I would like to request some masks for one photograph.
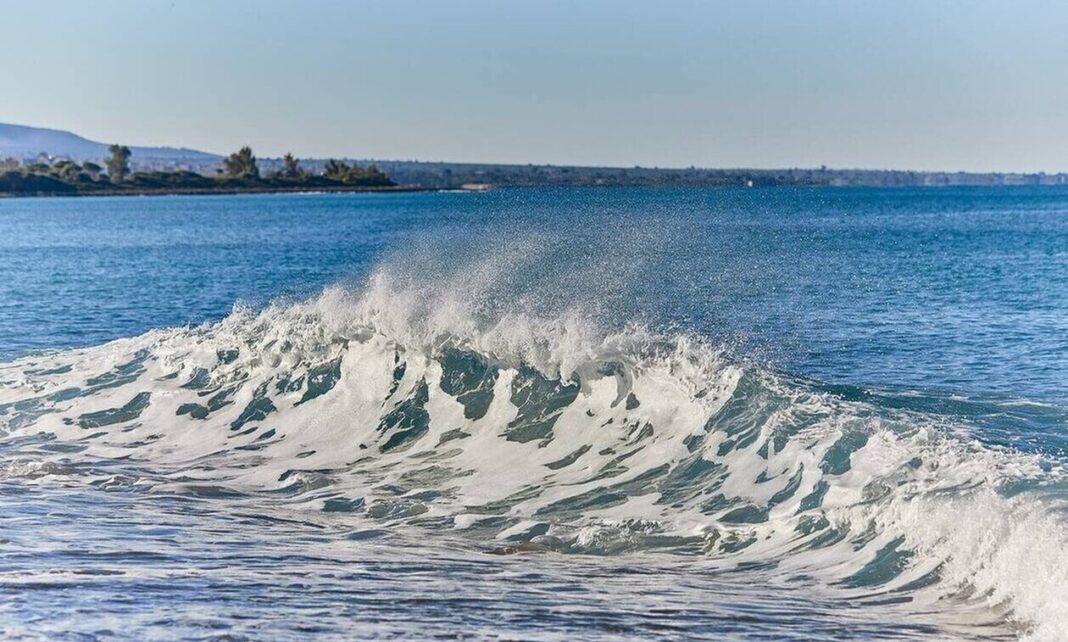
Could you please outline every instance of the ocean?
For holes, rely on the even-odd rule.
[[[0,200],[0,637],[13,640],[684,639],[739,640],[1000,639],[1064,640],[1068,634],[1068,188],[975,187],[971,188],[505,189],[483,193],[315,194]]]

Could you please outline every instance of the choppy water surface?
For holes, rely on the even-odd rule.
[[[0,200],[0,423],[0,635],[16,639],[277,639],[448,636],[566,639],[668,638],[837,639],[1061,639],[1068,635],[1068,486],[1065,482],[1068,370],[1068,190],[978,187],[958,190],[513,190],[482,194]]]

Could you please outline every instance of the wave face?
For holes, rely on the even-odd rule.
[[[1068,543],[1063,462],[980,444],[967,429],[932,415],[844,397],[731,355],[707,340],[629,326],[609,330],[575,309],[547,316],[478,307],[470,275],[447,284],[418,282],[381,269],[357,292],[335,287],[306,302],[276,304],[260,311],[237,309],[220,323],[159,331],[97,347],[26,357],[0,367],[0,425],[4,455],[0,478],[74,480],[107,488],[134,487],[153,496],[208,498],[222,503],[257,496],[299,514],[328,513],[391,528],[461,538],[500,553],[537,551],[614,556],[658,551],[807,583],[833,595],[906,611],[958,611],[980,622],[1007,622],[1035,639],[1062,639],[1068,632]],[[122,473],[100,462],[122,462]]]

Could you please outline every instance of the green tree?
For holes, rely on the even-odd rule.
[[[347,164],[338,161],[334,159],[329,159],[324,166],[324,175],[329,178],[340,181],[343,181],[348,176],[350,169]]]
[[[129,161],[131,154],[129,147],[121,145],[114,144],[109,147],[110,155],[106,162],[107,169],[110,180],[115,183],[123,181],[129,173]]]
[[[298,159],[294,157],[291,153],[287,153],[283,158],[284,167],[281,173],[282,177],[294,179],[302,177],[304,173],[299,164]]]
[[[256,159],[250,147],[244,146],[239,151],[232,154],[223,161],[223,167],[226,174],[229,178],[250,179],[258,179],[260,175],[259,170],[256,163]]]

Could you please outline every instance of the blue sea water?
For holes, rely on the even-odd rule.
[[[633,189],[512,189],[483,193],[352,194],[0,200],[0,635],[13,639],[273,639],[470,636],[515,639],[963,639],[1068,637],[1068,189],[989,188]]]

